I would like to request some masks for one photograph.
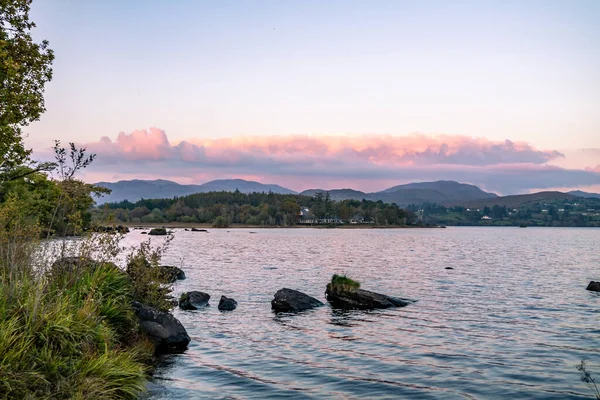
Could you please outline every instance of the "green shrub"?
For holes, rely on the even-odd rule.
[[[225,217],[221,216],[219,216],[215,218],[213,222],[213,227],[216,228],[227,228],[229,225],[228,221]]]
[[[334,274],[331,281],[331,287],[335,289],[336,288],[341,288],[347,290],[355,290],[360,288],[360,283],[349,278],[345,275],[340,275]]]
[[[161,255],[162,249],[152,249],[149,240],[140,244],[139,248],[127,256],[127,266],[126,271],[132,281],[133,289],[132,293],[134,300],[162,311],[168,311],[172,306],[169,297],[172,287],[162,270],[158,268]]]

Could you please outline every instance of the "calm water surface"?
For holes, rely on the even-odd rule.
[[[584,356],[600,380],[600,295],[584,290],[589,280],[600,280],[600,229],[551,228],[450,228],[446,229],[350,230],[298,229],[212,230],[207,234],[177,230],[163,263],[181,266],[188,278],[175,284],[175,293],[197,289],[211,294],[211,307],[200,311],[173,310],[193,338],[186,353],[165,358],[152,386],[151,399],[321,399],[325,398],[490,399],[591,399],[591,392],[580,380],[575,366]],[[332,274],[342,272],[361,282],[363,288],[418,300],[417,304],[394,310],[342,312],[325,307],[295,315],[275,315],[269,308],[274,292],[283,287],[295,288],[324,301],[325,286]],[[219,312],[216,307],[221,294],[235,298],[239,304],[234,312]],[[126,244],[136,244],[148,237],[135,231],[127,235]],[[165,238],[153,238],[157,244]]]

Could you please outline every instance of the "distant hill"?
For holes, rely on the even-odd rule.
[[[383,201],[387,203],[395,203],[399,206],[406,206],[410,204],[437,203],[439,204],[450,205],[466,201],[499,197],[495,194],[486,192],[476,186],[452,181],[438,181],[434,182],[421,182],[395,186],[379,192],[366,193],[350,189],[346,189],[328,190],[332,199],[337,201],[350,199],[359,200],[365,199],[375,201]],[[312,196],[323,189],[312,189],[303,192],[300,194]]]
[[[596,193],[591,193],[578,190],[574,191],[571,191],[567,192],[567,193],[577,197],[590,198],[599,198],[600,200],[600,194]]]
[[[328,191],[332,200],[336,201],[349,200],[359,200],[366,199],[370,196],[367,193],[351,189],[335,189]],[[310,189],[304,191],[300,193],[302,195],[314,197],[316,193],[321,192],[325,192],[325,190],[319,189]]]
[[[178,197],[201,192],[220,191],[235,191],[236,189],[243,193],[262,192],[271,192],[282,194],[293,194],[296,192],[278,185],[262,184],[258,182],[242,180],[243,179],[231,179],[229,180],[217,180],[208,182],[201,185],[183,185],[172,181],[164,180],[138,180],[111,182],[98,182],[96,185],[112,189],[112,193],[97,200],[97,204],[127,200],[135,202],[141,199],[166,198]]]
[[[478,208],[482,208],[486,206],[494,206],[494,205],[518,208],[523,204],[531,202],[538,202],[560,200],[575,200],[577,197],[570,194],[556,191],[545,191],[536,193],[519,195],[515,195],[469,201],[463,203],[461,204],[467,207]]]

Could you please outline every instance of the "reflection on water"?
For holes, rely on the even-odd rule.
[[[600,230],[588,229],[449,228],[444,230],[343,230],[299,229],[237,230],[212,230],[206,235],[178,230],[163,262],[183,267],[188,279],[175,284],[176,294],[195,289],[211,293],[211,307],[197,311],[173,311],[186,327],[192,339],[188,352],[164,358],[151,387],[151,399],[324,398],[352,398],[471,399],[475,398],[560,399],[590,398],[591,393],[580,381],[575,366],[584,356],[600,378],[599,295],[585,290],[588,281],[600,278]],[[342,272],[361,282],[363,288],[420,301],[405,308],[371,311],[342,311],[324,307],[297,314],[273,314],[269,305],[275,291],[285,286],[299,290],[324,301],[325,286],[332,274]],[[234,312],[220,313],[215,305],[222,294],[238,300],[238,307]],[[147,238],[136,231],[127,235],[126,244],[133,244]],[[157,244],[164,238],[152,238]]]

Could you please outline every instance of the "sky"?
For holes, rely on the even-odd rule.
[[[501,194],[576,188],[600,192],[600,2],[596,0],[460,1],[354,1],[350,0],[256,1],[125,1],[34,0],[30,17],[38,24],[33,37],[48,40],[55,52],[54,77],[46,91],[47,113],[26,129],[28,143],[38,158],[50,157],[49,149],[55,139],[75,143],[99,154],[97,160],[82,177],[89,182],[128,179],[169,179],[182,183],[202,183],[211,179],[242,178],[278,184],[294,189],[347,187],[371,192],[405,182],[444,179],[472,183]]]

